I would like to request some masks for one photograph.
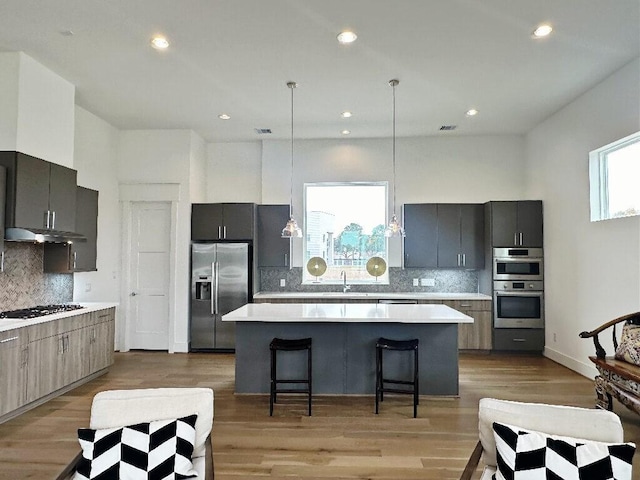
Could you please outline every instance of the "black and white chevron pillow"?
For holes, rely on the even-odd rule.
[[[78,429],[78,436],[82,451],[82,456],[73,480],[174,480],[198,476],[191,461],[195,440],[195,424],[197,415],[191,415],[183,418],[150,422],[118,428],[104,429]]]
[[[493,423],[494,436],[497,450],[497,471],[493,478],[497,480],[550,480],[632,480],[632,459],[636,448],[634,443],[605,443],[551,435],[498,423]]]

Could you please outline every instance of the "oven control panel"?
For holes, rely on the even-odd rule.
[[[493,287],[494,291],[543,291],[543,281],[493,281]]]

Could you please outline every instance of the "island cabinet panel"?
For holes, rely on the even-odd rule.
[[[0,332],[0,416],[18,408],[24,404],[26,400],[26,380],[27,376],[26,363],[26,351],[27,337],[26,333],[20,329]]]
[[[535,200],[527,201],[495,201],[487,203],[487,208],[491,228],[490,233],[492,247],[543,247],[543,212],[542,201]]]
[[[255,223],[255,203],[199,203],[192,205],[191,232],[191,239],[197,241],[234,240],[253,240]]]
[[[115,308],[106,308],[91,312],[83,313],[6,332],[0,332],[0,400],[6,396],[8,400],[0,402],[0,421],[6,420],[41,403],[45,399],[58,395],[84,382],[105,371],[113,362],[115,319]]]
[[[466,268],[475,269],[484,267],[484,206],[480,204],[437,204],[437,211],[437,268]]]
[[[6,226],[33,229],[48,229],[71,232],[75,231],[76,188],[77,172],[72,169],[45,161],[19,152],[11,152],[5,151],[0,153],[0,165],[7,167],[7,189]]]
[[[257,246],[257,257],[258,267],[290,267],[290,255],[291,243],[290,239],[281,237],[281,232],[289,218],[290,205],[257,205],[257,232],[256,236]]]
[[[403,240],[404,242],[404,266],[407,268],[414,268],[437,267],[438,256],[437,253],[437,236],[438,216],[436,204],[403,204],[403,222],[406,235]]]

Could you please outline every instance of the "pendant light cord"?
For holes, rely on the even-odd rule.
[[[291,156],[291,163],[290,186],[290,218],[293,218],[293,209],[292,205],[293,191],[293,180],[294,158],[294,89],[298,85],[294,82],[288,82],[287,85],[291,91],[291,123],[290,127],[291,133]]]
[[[392,113],[392,153],[393,175],[393,217],[396,213],[396,147],[396,87],[399,82],[397,79],[393,79],[388,82],[392,87],[393,92],[392,99],[393,104]]]

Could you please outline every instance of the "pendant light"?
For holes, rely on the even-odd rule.
[[[294,90],[297,86],[296,82],[288,82],[287,86],[291,91],[291,170],[290,193],[290,215],[287,223],[283,229],[281,235],[282,238],[298,238],[302,237],[302,231],[298,226],[296,221],[293,216],[292,202],[293,194],[293,178],[294,156]]]
[[[396,205],[396,106],[395,89],[399,82],[397,79],[393,79],[388,82],[393,91],[393,120],[392,143],[393,147],[392,151],[393,167],[393,212],[391,220],[385,229],[384,233],[385,237],[404,237],[405,235],[404,229],[397,219],[395,211]]]

